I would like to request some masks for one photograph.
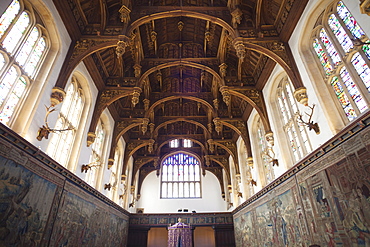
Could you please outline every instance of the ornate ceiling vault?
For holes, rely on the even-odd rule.
[[[123,0],[53,0],[73,41],[55,87],[64,88],[70,75],[80,62],[84,62],[92,77],[99,91],[91,124],[88,143],[94,142],[94,132],[100,115],[107,107],[115,121],[115,125],[109,162],[113,162],[115,148],[120,137],[124,137],[126,144],[123,172],[131,155],[134,159],[134,173],[139,172],[141,183],[147,174],[154,170],[158,173],[162,156],[172,151],[184,149],[202,158],[203,173],[208,170],[216,175],[222,185],[230,182],[229,156],[233,157],[235,173],[239,173],[236,141],[241,136],[251,159],[251,145],[246,122],[253,109],[257,110],[269,138],[271,131],[262,92],[265,84],[276,63],[283,67],[296,89],[301,89],[303,85],[287,42],[308,0]],[[169,147],[169,140],[186,138],[193,141],[193,147],[174,149]],[[224,170],[228,181],[223,181],[222,170]]]

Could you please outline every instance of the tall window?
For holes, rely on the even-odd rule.
[[[261,119],[258,119],[257,126],[259,153],[260,156],[263,164],[264,173],[266,181],[266,184],[268,184],[274,180],[275,178],[274,170],[272,166],[272,160],[273,156],[272,149],[270,149],[265,137],[265,132],[262,124],[260,120]]]
[[[334,97],[343,110],[343,112],[349,121],[353,120],[360,114],[369,108],[370,96],[369,94],[370,90],[370,43],[366,35],[341,0],[333,7],[333,11],[324,19],[323,24],[318,25],[313,32],[313,49],[316,54],[321,65],[327,81],[332,88]],[[365,44],[361,43],[365,40]]]
[[[48,50],[48,44],[46,35],[42,23],[38,23],[33,10],[25,10],[18,0],[14,0],[0,18],[0,122],[9,126],[29,87],[33,82]]]
[[[88,183],[95,188],[97,180],[98,172],[103,164],[102,156],[103,154],[103,145],[105,138],[106,132],[105,134],[104,126],[101,120],[100,119],[95,132],[96,136],[95,140],[92,146],[92,153],[90,157],[90,161],[89,161],[91,168],[87,173],[85,180]]]
[[[200,184],[201,186],[200,175],[200,167],[198,159],[193,156],[183,153],[177,153],[168,157],[164,160],[162,164],[161,189],[161,198],[201,198],[201,191]]]
[[[116,202],[117,202],[115,196],[117,190],[119,186],[119,182],[120,178],[119,173],[119,168],[120,168],[119,164],[122,164],[122,159],[121,161],[122,153],[122,148],[117,147],[115,150],[113,166],[111,167],[110,168],[111,172],[109,182],[112,187],[108,192],[107,195],[110,199]]]
[[[60,130],[65,130],[67,131],[56,132],[52,134],[52,137],[48,146],[47,153],[62,165],[65,166],[67,165],[69,156],[72,148],[74,139],[79,123],[84,104],[81,93],[82,91],[76,79],[73,76],[72,82],[68,88],[65,99],[62,105],[59,117],[56,123],[55,129]]]
[[[281,113],[283,117],[283,122],[284,130],[287,135],[290,145],[290,147],[294,157],[294,161],[298,161],[300,159],[309,152],[313,150],[309,141],[306,128],[300,123],[297,120],[299,113],[296,100],[295,99],[292,92],[292,87],[287,79],[283,79],[278,88],[278,103]]]

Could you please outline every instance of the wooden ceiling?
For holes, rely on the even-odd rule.
[[[222,180],[222,168],[230,178],[229,155],[233,157],[235,164],[238,163],[236,140],[241,136],[246,144],[248,156],[252,155],[246,122],[252,110],[256,109],[263,121],[266,131],[270,131],[262,90],[277,61],[286,69],[296,88],[302,85],[296,66],[287,42],[308,0],[131,0],[53,0],[73,41],[57,82],[56,86],[64,88],[67,80],[78,63],[84,62],[100,92],[89,131],[94,132],[99,117],[104,109],[108,108],[116,122],[110,158],[114,158],[114,148],[122,135],[127,143],[124,167],[130,155],[134,157],[135,171],[140,171],[140,181],[150,172],[159,168],[159,163],[163,155],[175,150],[185,150],[201,157],[203,169],[211,171],[219,178],[221,184],[231,182]],[[191,139],[194,143],[193,148],[170,149],[168,143],[171,139]],[[234,169],[239,173],[238,165]]]

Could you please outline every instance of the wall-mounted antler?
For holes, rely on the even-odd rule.
[[[299,120],[299,122],[307,126],[309,130],[314,130],[316,134],[320,134],[320,127],[319,129],[318,123],[315,123],[312,121],[311,120],[313,113],[315,105],[314,103],[312,107],[308,106],[311,110],[311,113],[309,114],[305,112],[305,114],[309,116],[309,119],[306,123],[303,119],[301,114],[300,113],[298,114],[300,122]]]
[[[110,190],[113,186],[109,183],[108,184],[104,184],[104,190],[107,190],[107,188],[109,192]]]
[[[52,129],[48,126],[48,122],[47,119],[50,113],[51,113],[57,109],[53,108],[52,109],[52,105],[48,107],[45,105],[46,110],[46,114],[44,119],[45,125],[39,128],[37,137],[36,137],[38,141],[41,141],[43,138],[48,139],[49,133],[61,132],[62,131],[72,130],[75,128],[69,128],[61,130],[53,129]]]
[[[251,185],[254,186],[252,185],[257,186],[257,182],[253,179],[251,179],[250,182]]]
[[[87,164],[85,164],[81,165],[81,173],[83,173],[83,172],[87,173],[87,171],[95,167],[100,167],[99,160],[98,162],[94,162]]]
[[[263,153],[267,158],[268,156],[269,162],[272,162],[272,166],[279,166],[278,159],[275,158],[275,154],[272,148],[273,147],[268,146],[270,147],[267,147]]]

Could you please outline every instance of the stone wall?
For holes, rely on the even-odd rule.
[[[236,246],[244,247],[251,246],[309,246],[315,244],[322,246],[369,246],[370,242],[370,127],[370,118],[367,114],[344,130],[311,154],[268,186],[233,211],[234,226],[236,242]]]

